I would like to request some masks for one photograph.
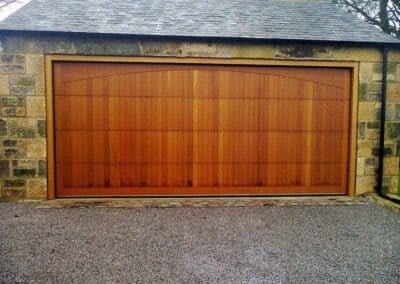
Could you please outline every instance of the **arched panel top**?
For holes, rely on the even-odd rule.
[[[344,94],[343,89],[345,79],[349,74],[350,70],[345,68],[273,67],[202,65],[141,64],[101,63],[66,63],[55,63],[54,69],[59,79],[55,87],[57,95],[90,95],[172,97],[192,97],[194,91],[200,97],[255,98],[284,98],[348,100],[346,96],[324,96],[325,90],[329,90],[328,94]],[[312,89],[311,94],[308,89]]]
[[[77,81],[86,79],[138,73],[157,72],[169,72],[173,71],[177,72],[206,71],[217,71],[262,74],[270,76],[274,76],[297,79],[307,81],[328,85],[335,87],[342,88],[345,79],[342,72],[350,72],[349,68],[304,67],[265,66],[248,66],[214,65],[175,64],[170,64],[162,63],[158,64],[144,63],[97,63],[57,62],[53,64],[55,70],[62,69],[63,76],[59,79],[63,82]]]

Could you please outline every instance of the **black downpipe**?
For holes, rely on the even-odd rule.
[[[383,45],[382,52],[382,74],[381,97],[381,101],[380,124],[379,149],[379,157],[377,173],[377,182],[376,191],[378,195],[384,198],[394,202],[400,204],[399,200],[391,198],[385,195],[383,191],[383,178],[384,162],[385,148],[384,144],[385,140],[385,133],[386,111],[387,84],[387,76],[388,54],[388,47]]]

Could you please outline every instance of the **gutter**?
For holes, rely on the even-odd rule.
[[[131,40],[145,40],[176,41],[204,42],[209,43],[240,43],[269,44],[298,44],[333,45],[347,47],[362,47],[366,46],[380,48],[384,46],[400,49],[400,40],[386,41],[363,41],[341,40],[315,39],[299,39],[255,37],[216,36],[198,35],[185,35],[151,34],[138,34],[116,33],[79,32],[75,31],[61,31],[39,30],[24,30],[1,28],[0,24],[0,35],[21,35],[44,36],[60,36],[68,38],[74,37],[78,37],[86,39],[91,38],[95,39],[100,38],[115,39],[115,38]]]
[[[389,47],[384,45],[381,50],[382,56],[382,74],[381,97],[381,102],[380,125],[379,148],[379,157],[377,173],[377,180],[376,191],[379,196],[383,198],[391,201],[395,203],[400,204],[399,200],[392,198],[386,195],[383,190],[383,185],[384,163],[384,154],[385,156],[384,149],[385,133],[386,111],[387,85],[387,77],[388,59],[388,55]]]

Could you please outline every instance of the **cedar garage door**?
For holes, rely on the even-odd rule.
[[[321,194],[347,194],[351,70],[342,68],[268,67],[213,65],[145,64],[55,62],[54,68],[56,195],[60,197],[72,196],[207,195]]]

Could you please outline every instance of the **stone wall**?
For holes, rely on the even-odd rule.
[[[16,54],[2,53],[0,57],[0,135],[1,139],[0,150],[0,162],[1,196],[5,198],[45,198],[47,194],[46,185],[46,151],[45,102],[43,56],[39,55]]]
[[[234,58],[291,59],[355,61],[360,62],[359,109],[358,125],[356,194],[372,191],[375,185],[378,160],[377,156],[379,144],[379,119],[381,91],[381,55],[378,49],[355,47],[331,47],[308,45],[292,46],[288,45],[224,43],[155,41],[144,40],[140,41],[127,38],[95,37],[66,37],[25,34],[5,34],[0,36],[0,194],[3,199],[46,199],[46,136],[44,70],[44,54],[106,55],[127,56],[156,56]],[[389,60],[388,81],[387,126],[385,148],[385,190],[393,192],[397,191],[399,165],[400,141],[400,51],[391,51]]]
[[[375,183],[375,176],[378,164],[380,125],[381,95],[382,69],[382,64],[378,62],[362,62],[360,66],[359,109],[357,175],[357,187],[365,191],[367,187]],[[397,62],[392,62],[388,64],[388,73],[387,77],[388,83],[386,123],[385,143],[384,174],[384,190],[387,192],[397,192],[398,184],[399,165],[400,143],[400,123],[400,64]]]

